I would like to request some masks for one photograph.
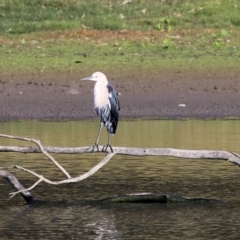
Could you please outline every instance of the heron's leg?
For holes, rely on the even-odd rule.
[[[103,124],[101,121],[100,124],[97,137],[95,142],[93,146],[92,147],[92,152],[94,152],[95,146],[99,152],[98,143],[99,139]]]
[[[113,150],[110,143],[110,135],[108,131],[108,141],[107,145],[104,146],[102,150],[103,152],[107,152],[107,149],[110,148],[110,149],[113,154]]]
[[[94,145],[97,146],[98,146],[98,143],[101,131],[102,130],[103,122],[100,122],[100,124],[98,134]]]

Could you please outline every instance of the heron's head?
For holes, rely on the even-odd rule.
[[[104,74],[101,72],[96,72],[91,75],[92,76],[86,77],[80,80],[89,80],[99,82],[105,83],[107,84],[108,82],[106,77],[105,74]]]

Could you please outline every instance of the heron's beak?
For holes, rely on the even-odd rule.
[[[97,78],[94,76],[88,76],[90,77],[86,77],[80,80],[86,80],[97,81]]]

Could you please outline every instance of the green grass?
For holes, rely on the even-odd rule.
[[[108,0],[93,0],[89,1],[85,0],[0,0],[1,11],[0,18],[1,23],[0,28],[0,33],[3,34],[9,33],[16,34],[50,30],[82,29],[85,26],[92,29],[103,30],[109,29],[114,30],[148,30],[159,29],[159,25],[163,19],[168,20],[171,27],[175,29],[192,28],[240,28],[239,0],[173,0],[165,1],[153,0],[149,1],[145,0],[135,0],[127,4],[120,4],[124,1]]]
[[[166,1],[152,0],[135,0],[123,6],[122,1],[107,0],[0,0],[0,62],[1,74],[20,71],[33,74],[38,73],[64,72],[69,73],[88,71],[93,68],[101,70],[110,69],[122,71],[133,68],[142,71],[158,69],[165,71],[173,69],[189,70],[198,68],[203,72],[207,72],[211,69],[228,69],[238,69],[240,54],[240,16],[239,11],[240,5],[238,0],[170,0]]]
[[[79,75],[84,72],[88,73],[95,70],[120,72],[120,74],[136,70],[140,74],[150,71],[169,72],[174,70],[204,73],[209,73],[212,71],[231,71],[231,69],[238,69],[240,60],[240,52],[236,51],[233,46],[217,47],[212,46],[201,49],[196,49],[195,46],[181,49],[178,45],[173,44],[169,49],[165,49],[161,40],[157,42],[145,41],[146,42],[132,41],[126,41],[120,40],[112,42],[96,44],[96,42],[90,42],[87,40],[78,41],[74,40],[69,40],[59,41],[56,45],[56,41],[52,40],[43,41],[19,39],[19,41],[15,42],[11,45],[5,45],[0,48],[0,54],[2,59],[1,64],[2,73],[15,72],[38,75],[56,73],[62,72],[67,74],[70,80],[72,75]]]

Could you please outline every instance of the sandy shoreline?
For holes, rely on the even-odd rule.
[[[121,94],[120,99],[121,107],[120,118],[157,118],[161,119],[166,118],[170,119],[189,118],[215,118],[240,117],[240,74],[228,75],[220,75],[216,74],[207,76],[199,75],[191,73],[168,73],[163,76],[152,74],[148,77],[135,75],[130,76],[110,76],[109,80]],[[21,75],[10,78],[6,78],[0,75],[0,121],[32,119],[47,120],[76,120],[94,118],[96,117],[93,107],[93,89],[94,83],[90,82],[80,82],[81,76],[71,77],[71,80],[61,79],[56,81],[40,77],[30,78]],[[50,78],[55,79],[59,78],[56,73]]]

